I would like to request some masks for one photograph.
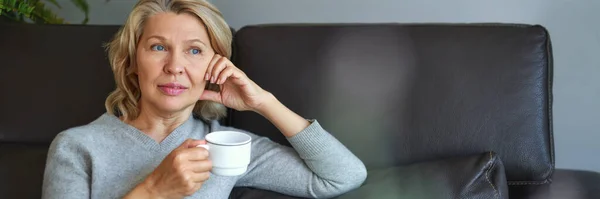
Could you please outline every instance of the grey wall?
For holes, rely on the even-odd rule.
[[[212,0],[221,10],[232,27],[239,28],[247,24],[298,22],[462,22],[502,22],[540,24],[548,28],[553,39],[555,62],[554,108],[554,121],[556,156],[556,167],[561,168],[570,168],[600,171],[600,107],[600,20],[600,1],[596,0],[428,0],[374,0],[370,1],[360,0]],[[90,24],[121,24],[125,19],[128,12],[134,4],[135,0],[112,0],[108,5],[99,0],[92,0]],[[60,14],[70,20],[81,20],[81,14],[69,6],[65,5]],[[58,0],[66,5],[69,0]]]

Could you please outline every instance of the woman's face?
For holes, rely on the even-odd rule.
[[[208,65],[214,55],[214,51],[210,45],[209,36],[202,22],[195,15],[185,14],[161,13],[148,18],[145,23],[143,33],[138,43],[136,57],[137,68],[136,72],[138,76],[141,93],[141,103],[142,109],[151,109],[159,112],[172,114],[185,110],[192,110],[204,90],[206,84],[204,77]]]

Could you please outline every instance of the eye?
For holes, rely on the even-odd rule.
[[[196,54],[200,54],[202,52],[198,49],[193,48],[195,49],[190,49],[190,53],[196,55]]]
[[[157,51],[163,51],[165,49],[164,46],[160,45],[152,45],[151,48],[152,50]]]

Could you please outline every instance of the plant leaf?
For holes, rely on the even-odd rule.
[[[32,13],[30,19],[36,23],[58,24],[61,24],[65,23],[64,19],[63,19],[59,17],[51,10],[45,7],[45,4],[42,2],[37,2],[35,6],[35,8]]]
[[[10,21],[22,22],[26,22],[25,18],[29,19],[35,23],[61,24],[66,23],[63,19],[59,17],[50,9],[45,7],[45,3],[39,0],[0,0],[0,15],[6,19]],[[53,0],[47,0],[50,1],[55,1]]]
[[[71,0],[71,2],[85,14],[85,18],[82,23],[86,25],[89,19],[89,6],[86,0]]]
[[[12,8],[16,8],[17,4],[17,0],[9,0],[7,4],[7,7],[8,5],[10,9],[12,6]]]

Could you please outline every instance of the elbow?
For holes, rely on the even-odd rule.
[[[368,176],[368,172],[365,166],[363,164],[361,171],[360,176],[359,180],[360,178],[360,182],[358,186],[356,187],[360,187],[366,180]]]
[[[351,171],[348,175],[352,176],[351,177],[346,186],[346,192],[350,191],[359,187],[366,181],[368,174],[367,170],[364,164],[359,164],[358,168],[352,172]]]
[[[363,164],[359,164],[356,168],[347,170],[343,174],[339,179],[335,180],[330,180],[328,183],[331,188],[328,192],[321,195],[325,198],[331,198],[339,196],[345,194],[358,188],[362,186],[365,181],[366,181],[368,173],[366,168]],[[321,198],[320,196],[316,198]]]
[[[361,161],[360,163],[356,164],[354,169],[348,169],[345,175],[346,177],[342,182],[341,180],[337,195],[341,195],[351,191],[358,188],[362,186],[365,181],[366,181],[368,174],[367,170],[365,166]]]

